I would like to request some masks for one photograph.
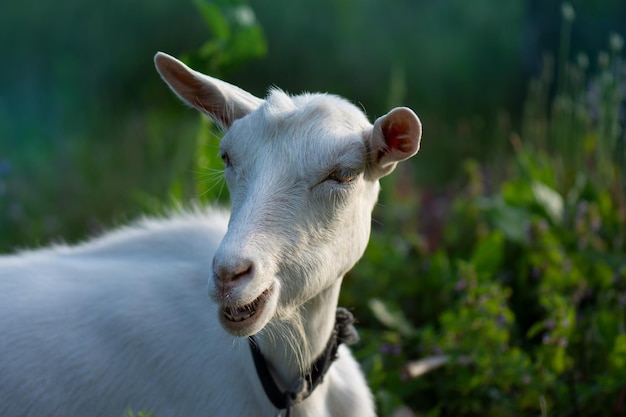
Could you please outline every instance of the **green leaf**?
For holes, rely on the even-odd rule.
[[[225,16],[216,4],[207,0],[194,0],[195,3],[203,18],[211,30],[215,38],[221,40],[226,40],[230,38],[230,29],[229,24]]]
[[[594,319],[594,325],[599,337],[599,342],[604,346],[611,346],[617,337],[621,334],[620,325],[620,318],[615,315],[612,311],[604,309],[599,309],[596,313]]]
[[[239,31],[237,31],[233,37],[231,44],[231,52],[233,55],[233,60],[242,60],[256,58],[263,56],[266,52],[267,48],[266,42],[260,27],[256,26],[247,27]]]
[[[621,373],[624,374],[624,370],[626,370],[626,334],[623,333],[618,335],[615,339],[612,351],[609,357],[609,361],[613,369],[621,370]]]
[[[560,223],[563,217],[563,210],[564,204],[562,196],[558,192],[539,181],[533,181],[532,185],[532,189],[536,202],[544,209],[546,213],[555,224]]]
[[[478,205],[485,213],[492,227],[502,232],[507,239],[519,243],[526,243],[528,240],[527,228],[530,223],[531,215],[528,210],[508,204],[500,197],[481,200]]]
[[[261,27],[251,7],[246,4],[242,4],[236,0],[221,1],[217,0],[194,0],[197,6],[214,35],[211,39],[204,43],[198,52],[202,60],[208,61],[213,76],[218,76],[232,70],[248,60],[261,57],[267,53],[267,43]]]
[[[502,186],[501,195],[506,204],[517,207],[528,207],[534,203],[535,199],[529,181],[525,179],[519,178],[505,182]]]
[[[388,327],[396,330],[404,336],[411,336],[416,334],[416,330],[411,324],[401,310],[389,302],[385,302],[379,299],[375,298],[370,300],[368,304],[374,315],[379,321]]]
[[[494,231],[478,243],[472,254],[471,261],[477,273],[491,276],[495,274],[502,263],[504,248],[504,235],[498,231]]]

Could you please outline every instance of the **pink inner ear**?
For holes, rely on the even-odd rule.
[[[387,123],[382,126],[382,132],[389,151],[390,150],[397,150],[403,153],[408,153],[413,151],[413,144],[410,135],[410,126],[406,123],[396,122]]]

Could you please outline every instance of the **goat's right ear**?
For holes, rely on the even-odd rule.
[[[186,103],[196,108],[209,116],[223,128],[228,129],[234,121],[245,116],[259,107],[263,101],[251,94],[231,84],[198,72],[190,68],[175,58],[159,51],[154,58],[156,68],[162,78],[177,95]]]

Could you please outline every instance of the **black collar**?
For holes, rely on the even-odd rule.
[[[337,351],[340,344],[344,343],[349,345],[358,342],[358,335],[353,325],[354,317],[346,308],[338,307],[336,314],[336,323],[329,340],[324,350],[311,366],[307,374],[300,378],[300,391],[281,391],[271,374],[266,361],[253,336],[249,337],[249,344],[257,373],[268,398],[278,410],[286,410],[286,417],[289,416],[291,407],[307,398],[322,381],[333,361],[337,359]]]

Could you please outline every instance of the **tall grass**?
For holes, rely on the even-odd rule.
[[[581,175],[612,188],[616,193],[626,191],[626,151],[624,146],[625,136],[623,126],[626,109],[626,66],[621,55],[625,41],[618,33],[612,33],[608,41],[608,50],[599,52],[595,61],[591,63],[587,54],[579,52],[574,61],[570,60],[570,44],[571,30],[575,17],[574,8],[566,2],[561,10],[563,14],[559,56],[554,73],[554,60],[549,56],[544,58],[544,67],[541,75],[530,82],[528,99],[525,106],[521,136],[523,142],[533,148],[546,153],[555,169],[554,186],[563,191],[572,188]]]

